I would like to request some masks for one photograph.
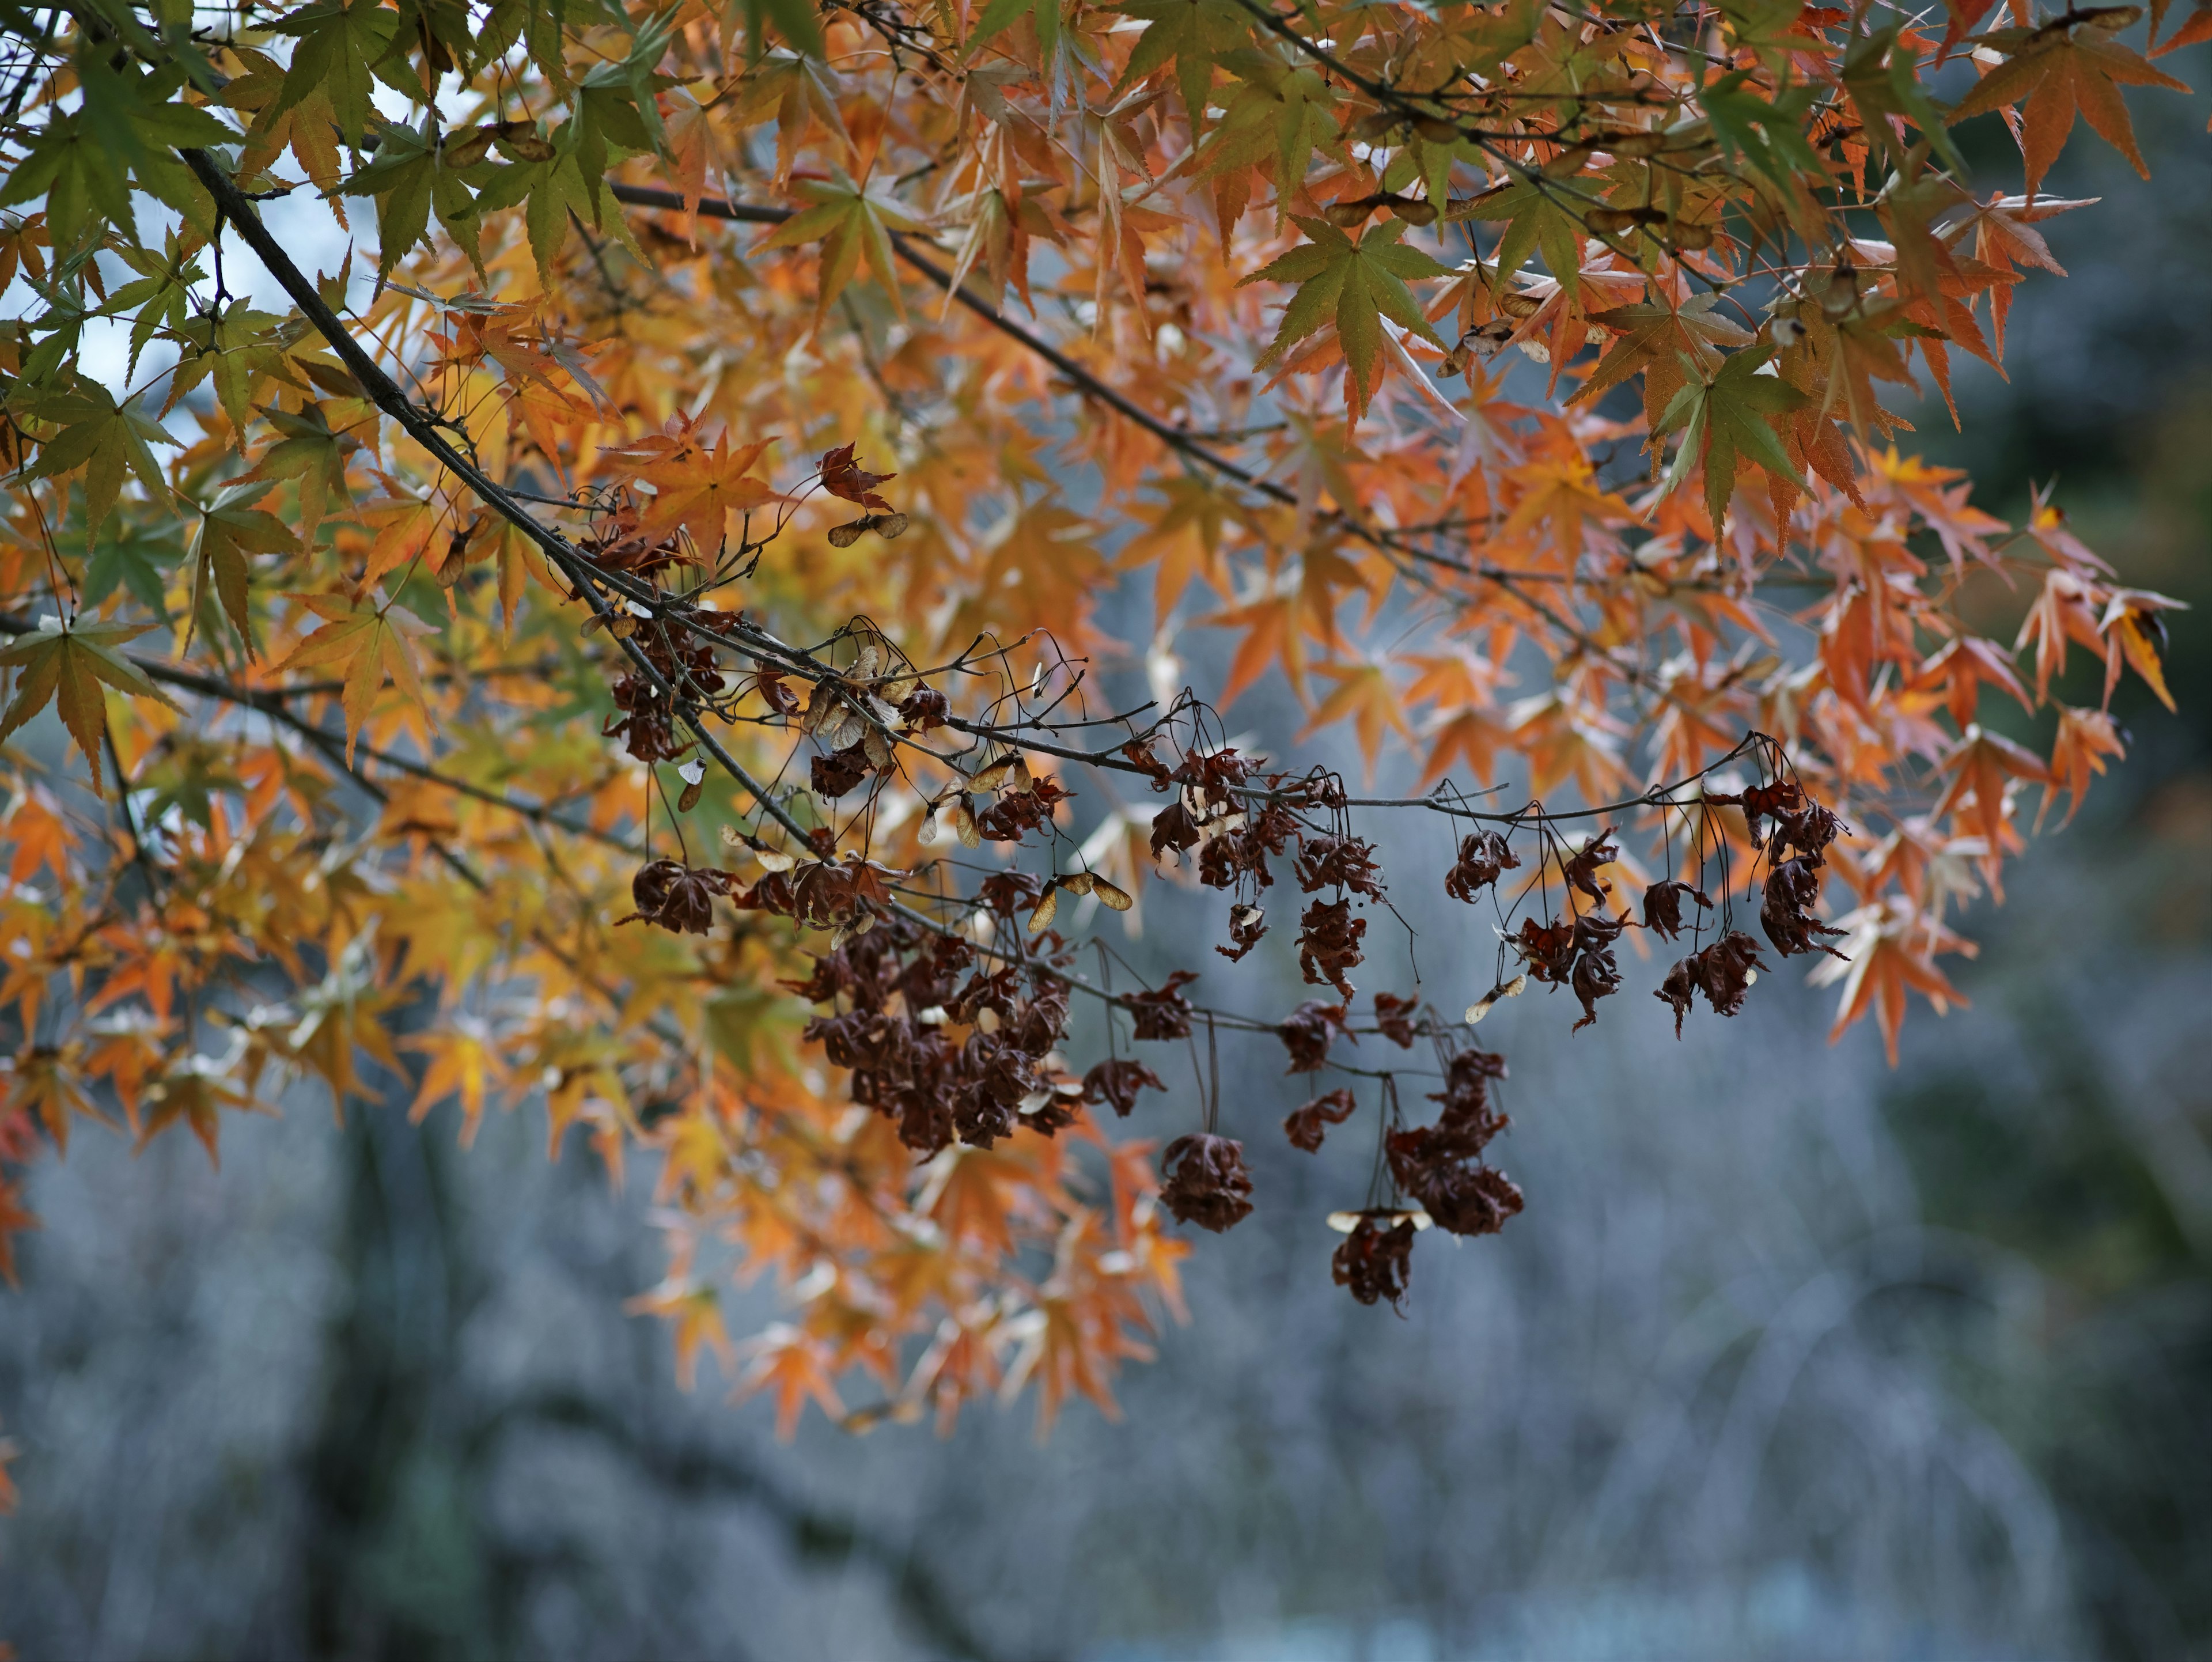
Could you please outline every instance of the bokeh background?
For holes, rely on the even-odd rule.
[[[222,1172],[178,1136],[133,1160],[123,1139],[88,1131],[40,1173],[21,1291],[0,1294],[0,1427],[21,1446],[21,1510],[0,1524],[0,1633],[27,1659],[969,1658],[995,1662],[1488,1662],[1505,1659],[2170,1659],[2212,1654],[2212,166],[2203,97],[2134,100],[2154,182],[2078,140],[2052,188],[2105,201],[2046,228],[2070,281],[2032,277],[2013,313],[2010,379],[1962,374],[1963,435],[1935,404],[1918,415],[1923,454],[1973,470],[1985,505],[2014,516],[2052,478],[2079,531],[2137,584],[2184,598],[2167,666],[2179,715],[2123,691],[2136,753],[2080,818],[2009,873],[2010,904],[1970,911],[1984,956],[1956,971],[1973,1005],[1940,1021],[1917,1008],[1893,1072],[1869,1029],[1826,1046],[1830,998],[1775,975],[1730,1028],[1697,1020],[1678,1045],[1656,1001],[1630,996],[1571,1039],[1561,1003],[1519,1000],[1483,1030],[1513,1060],[1504,1158],[1531,1204],[1501,1238],[1422,1244],[1407,1315],[1358,1306],[1328,1282],[1323,1213],[1364,1191],[1369,1149],[1355,1136],[1307,1160],[1267,1132],[1303,1095],[1272,1045],[1224,1049],[1225,1111],[1254,1150],[1261,1209],[1190,1261],[1190,1319],[1122,1382],[1118,1422],[1079,1406],[1040,1444],[1028,1408],[854,1439],[812,1419],[783,1446],[764,1404],[732,1408],[711,1361],[692,1394],[676,1388],[667,1330],[622,1308],[660,1274],[647,1169],[617,1194],[580,1142],[546,1161],[543,1114],[526,1106],[461,1152],[449,1111],[410,1128],[404,1086],[337,1128],[318,1104],[227,1129]],[[1426,935],[1421,970],[1440,1000],[1488,983],[1489,947]],[[1299,719],[1279,687],[1237,707],[1236,725],[1280,746]],[[1395,870],[1442,866],[1431,828],[1399,827]],[[1155,908],[1137,962],[1175,959],[1168,908]],[[1253,997],[1288,1003],[1296,974],[1279,961]],[[2212,52],[2166,60],[2202,88]]]

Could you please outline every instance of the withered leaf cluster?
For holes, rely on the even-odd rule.
[[[1084,1081],[1070,1076],[1052,1058],[1066,1026],[1069,998],[1065,980],[1044,965],[984,970],[967,944],[895,917],[814,959],[814,975],[793,989],[818,1004],[839,1007],[809,1021],[805,1037],[820,1041],[832,1064],[851,1069],[852,1099],[896,1122],[901,1141],[922,1154],[934,1154],[955,1141],[986,1148],[1024,1124],[1047,1135],[1073,1122],[1076,1105],[1086,1099],[1109,1100],[1125,1114],[1139,1087],[1160,1081],[1139,1063],[1102,1064]]]
[[[1410,1258],[1416,1233],[1414,1223],[1401,1212],[1387,1208],[1364,1210],[1332,1256],[1332,1274],[1335,1284],[1347,1288],[1359,1302],[1366,1306],[1386,1300],[1395,1308],[1401,1308],[1409,1284]]]
[[[1241,1141],[1212,1134],[1188,1134],[1171,1141],[1164,1151],[1161,1202],[1177,1220],[1217,1233],[1226,1231],[1251,1213],[1251,1182],[1245,1166]]]
[[[1489,1100],[1490,1081],[1506,1076],[1504,1058],[1494,1053],[1469,1049],[1452,1056],[1447,1069],[1445,1090],[1430,1097],[1443,1105],[1435,1124],[1392,1130],[1384,1143],[1391,1173],[1401,1190],[1419,1203],[1438,1227],[1460,1236],[1493,1233],[1523,1207],[1521,1190],[1503,1173],[1483,1163],[1484,1149],[1510,1123]]]
[[[1522,863],[1504,835],[1498,831],[1472,832],[1461,839],[1455,861],[1445,876],[1445,891],[1452,898],[1472,904],[1481,890],[1494,886],[1504,872],[1518,867]]]
[[[617,712],[602,723],[603,736],[621,739],[629,755],[647,764],[677,759],[691,747],[691,740],[679,740],[675,731],[675,695],[683,694],[696,698],[718,696],[726,685],[711,640],[693,633],[690,624],[712,630],[727,630],[736,621],[728,614],[708,612],[691,607],[672,604],[665,620],[629,630],[628,638],[651,666],[651,675],[628,661],[609,688]]]
[[[1680,1035],[1682,1019],[1691,1007],[1694,993],[1703,993],[1715,1013],[1731,1017],[1740,1010],[1755,975],[1767,967],[1759,958],[1756,941],[1741,931],[1729,931],[1700,951],[1676,962],[1655,994],[1674,1010],[1677,1037]]]

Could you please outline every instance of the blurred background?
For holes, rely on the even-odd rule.
[[[2075,823],[2009,872],[2010,904],[1969,912],[1984,957],[1954,969],[1971,1009],[1912,1015],[1894,1072],[1869,1026],[1826,1047],[1832,998],[1777,974],[1726,1032],[1632,995],[1571,1039],[1567,1004],[1531,997],[1502,1008],[1482,1036],[1510,1056],[1513,1129],[1496,1152],[1530,1203],[1500,1238],[1422,1242],[1403,1319],[1330,1286],[1323,1214],[1364,1192],[1365,1138],[1298,1156],[1271,1129],[1304,1095],[1270,1044],[1224,1054],[1227,1116],[1254,1153],[1260,1210],[1189,1261],[1190,1324],[1163,1332],[1158,1362],[1124,1376],[1118,1422],[1079,1406],[1040,1445],[1027,1408],[854,1439],[815,1419],[780,1446],[766,1404],[729,1407],[711,1361],[693,1394],[676,1388],[667,1330],[622,1307],[661,1273],[647,1170],[617,1195],[580,1141],[549,1165],[537,1110],[499,1119],[464,1154],[449,1111],[409,1128],[404,1087],[337,1129],[321,1105],[227,1128],[222,1172],[174,1135],[133,1160],[123,1139],[88,1131],[39,1172],[20,1292],[0,1292],[0,1427],[20,1445],[21,1511],[0,1523],[0,1634],[27,1658],[725,1658],[1087,1662],[1492,1662],[1506,1659],[2170,1659],[2212,1654],[2212,174],[2201,97],[2132,100],[2155,180],[2145,185],[2109,149],[2077,141],[2051,188],[2105,202],[2045,227],[2070,280],[2030,277],[2012,314],[2010,378],[1962,374],[1963,436],[1935,404],[1917,415],[1923,454],[1974,472],[1984,505],[2013,517],[2052,478],[2078,531],[2136,584],[2183,598],[2166,667],[2179,717],[2124,689],[2135,753]],[[1488,983],[1491,947],[1426,935],[1422,971],[1442,1002]],[[1299,719],[1280,687],[1238,706],[1235,724],[1279,748]],[[1294,1001],[1296,973],[1279,961],[1238,989],[1258,1009]],[[1424,827],[1397,827],[1401,868],[1443,864]],[[1139,965],[1176,958],[1158,907]],[[2202,88],[2212,56],[2199,48],[2162,64]],[[1186,1092],[1136,1128],[1172,1135]],[[1201,684],[1213,642],[1183,639]],[[1386,944],[1368,975],[1406,981]]]

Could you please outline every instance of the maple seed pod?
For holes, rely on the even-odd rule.
[[[533,134],[509,137],[502,137],[499,141],[501,148],[515,160],[525,162],[542,162],[552,161],[557,154],[557,149],[550,139]]]
[[[1345,229],[1355,228],[1364,222],[1383,199],[1371,197],[1342,199],[1328,204],[1322,214],[1332,224]]]
[[[1028,931],[1031,934],[1039,933],[1051,924],[1056,916],[1059,901],[1060,886],[1056,882],[1047,887],[1038,903],[1030,913],[1027,922]]]
[[[1437,217],[1437,210],[1434,205],[1426,200],[1404,198],[1399,198],[1389,204],[1391,213],[1401,221],[1417,227],[1425,227],[1434,222]]]
[[[903,534],[909,527],[908,516],[901,511],[876,517],[873,527],[878,535],[886,539],[893,539]]]
[[[1130,894],[1106,879],[1092,874],[1092,892],[1102,904],[1110,910],[1119,912],[1128,911],[1133,903]]]
[[[495,135],[493,130],[479,127],[459,136],[449,134],[441,147],[443,165],[457,170],[466,168],[483,160],[490,149]]]
[[[1466,1024],[1471,1026],[1479,1025],[1497,1004],[1504,1000],[1519,995],[1526,989],[1527,977],[1523,974],[1516,977],[1510,982],[1499,984],[1468,1008],[1465,1016]]]
[[[1686,252],[1701,251],[1711,247],[1715,235],[1710,226],[1676,221],[1671,228],[1670,240],[1676,250]]]
[[[870,528],[873,522],[872,516],[866,516],[861,519],[834,527],[828,532],[828,539],[832,546],[842,549],[853,545],[865,531]]]
[[[1440,144],[1450,144],[1459,142],[1462,136],[1459,125],[1455,120],[1434,116],[1423,116],[1416,119],[1413,124],[1414,131],[1425,142]]]

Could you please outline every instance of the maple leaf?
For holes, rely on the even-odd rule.
[[[1209,626],[1242,628],[1246,631],[1235,653],[1218,700],[1219,708],[1227,709],[1242,692],[1258,681],[1270,666],[1279,664],[1295,694],[1304,702],[1305,662],[1301,598],[1292,591],[1266,596],[1210,615],[1199,621]]]
[[[1116,92],[1150,76],[1172,63],[1176,82],[1194,131],[1202,127],[1215,64],[1225,52],[1250,40],[1250,16],[1229,0],[1124,0],[1116,9],[1121,15],[1148,21],[1115,84]]]
[[[97,608],[120,587],[164,622],[167,621],[165,568],[177,564],[182,551],[169,536],[134,525],[118,525],[110,534],[96,540],[84,576],[83,603],[87,610]]]
[[[1315,667],[1316,673],[1337,684],[1316,709],[1301,734],[1302,737],[1347,717],[1353,721],[1355,732],[1370,779],[1386,730],[1411,738],[1396,692],[1383,666],[1378,663],[1341,665],[1322,663]]]
[[[1224,532],[1231,525],[1249,522],[1243,503],[1200,478],[1166,481],[1160,488],[1166,497],[1148,527],[1126,544],[1116,563],[1127,569],[1152,566],[1155,629],[1162,628],[1193,581],[1203,581],[1218,594],[1224,587],[1222,554]]]
[[[1640,372],[1644,377],[1644,395],[1647,423],[1655,433],[1685,379],[1684,359],[1706,371],[1720,368],[1724,360],[1719,347],[1743,348],[1753,344],[1753,334],[1715,312],[1722,298],[1717,293],[1693,296],[1678,307],[1662,302],[1615,307],[1591,314],[1589,320],[1618,336],[1570,402],[1577,403],[1594,399]]]
[[[2084,709],[2062,704],[2045,782],[2044,797],[2036,819],[2039,830],[2060,790],[2067,791],[2070,798],[2063,823],[2070,823],[2088,790],[2092,776],[2105,773],[2106,758],[2122,758],[2126,752],[2122,733],[2108,712],[2100,709]]]
[[[773,440],[732,446],[726,433],[704,442],[689,419],[672,419],[667,430],[602,453],[605,460],[621,463],[629,478],[654,487],[651,501],[641,517],[636,535],[654,544],[680,528],[690,536],[694,546],[708,556],[722,547],[729,514],[746,512],[781,498],[768,484],[749,474]]]
[[[1443,216],[1447,222],[1470,219],[1508,222],[1492,259],[1498,284],[1508,283],[1533,252],[1540,252],[1553,279],[1571,296],[1579,288],[1583,225],[1577,215],[1584,204],[1572,186],[1538,172],[1500,185],[1466,201],[1451,204]]]
[[[1816,987],[1843,982],[1838,1013],[1829,1036],[1831,1044],[1869,1013],[1875,1015],[1891,1066],[1898,1062],[1898,1043],[1909,991],[1919,991],[1942,1015],[1952,1006],[1966,1007],[1969,1001],[1933,963],[1938,953],[1974,953],[1973,945],[1903,903],[1893,902],[1854,913],[1839,921],[1848,934],[1840,950],[1844,959],[1824,959],[1807,977]]]
[[[828,181],[794,178],[793,194],[811,204],[794,215],[760,245],[762,252],[819,242],[822,246],[815,321],[817,331],[827,311],[853,277],[863,256],[902,319],[906,315],[888,232],[926,229],[925,222],[893,199],[856,184],[841,167]]]
[[[767,1392],[774,1397],[776,1410],[776,1435],[787,1441],[793,1436],[805,1404],[811,1400],[833,1420],[842,1419],[845,1410],[834,1383],[828,1347],[814,1336],[789,1324],[775,1324],[744,1348],[748,1361],[735,1393],[740,1397]]]
[[[2041,759],[2015,742],[1972,724],[1943,759],[1942,767],[1952,778],[1931,811],[1935,815],[1954,812],[1963,824],[1993,849],[1998,846],[2010,818],[2008,781],[2015,780],[2048,783],[2049,775]]]
[[[1921,665],[1910,683],[1915,690],[1941,685],[1946,687],[1948,704],[1955,724],[1962,732],[1972,723],[1983,685],[1992,685],[2014,697],[2025,709],[2034,706],[2012,662],[2010,654],[1996,643],[1979,636],[1961,634]]]
[[[282,436],[257,459],[254,467],[239,481],[295,479],[298,494],[298,538],[312,545],[332,494],[343,496],[347,456],[361,445],[353,433],[331,428],[330,406],[314,403],[297,413],[267,408],[262,413]]]
[[[156,503],[167,497],[167,484],[149,446],[173,442],[160,423],[137,409],[136,396],[118,405],[106,388],[85,381],[71,393],[52,394],[34,406],[40,419],[61,424],[61,430],[40,446],[36,477],[56,478],[82,468],[87,531],[96,533],[113,511],[126,473],[134,475]]]
[[[71,1122],[81,1116],[103,1124],[111,1123],[87,1093],[76,1068],[81,1056],[76,1046],[32,1045],[13,1058],[6,1103],[9,1112],[21,1116],[21,1123],[41,1125],[59,1152],[66,1153]]]
[[[1677,489],[1694,464],[1704,469],[1705,502],[1717,534],[1735,491],[1738,459],[1747,460],[1802,490],[1807,489],[1782,442],[1773,421],[1805,404],[1805,395],[1765,370],[1774,349],[1763,347],[1732,355],[1710,378],[1695,363],[1685,363],[1687,378],[1653,430],[1655,438],[1681,429],[1683,440],[1662,487],[1666,493]]]
[[[62,721],[88,764],[91,789],[100,794],[105,763],[100,746],[107,727],[103,686],[178,707],[143,672],[115,650],[155,626],[77,622],[71,626],[52,618],[43,620],[39,630],[0,651],[0,665],[18,667],[15,695],[0,718],[0,740],[17,729],[50,703],[55,703]]]
[[[856,444],[849,442],[824,453],[817,467],[823,488],[834,496],[882,512],[891,512],[891,503],[874,492],[875,486],[898,476],[895,473],[877,474],[860,467],[855,458]]]
[[[709,169],[720,165],[720,147],[709,112],[687,88],[677,87],[662,94],[670,106],[665,118],[667,149],[675,180],[683,197],[691,240],[696,240],[699,203],[705,193]]]
[[[2160,658],[2166,631],[2159,614],[2168,609],[2185,609],[2185,603],[2148,591],[2118,589],[2112,594],[2098,627],[2106,638],[2106,677],[2105,696],[2108,703],[2120,677],[2122,661],[2133,668],[2171,712],[2177,707],[2166,683]]]
[[[205,1148],[211,1164],[219,1169],[219,1112],[223,1109],[248,1111],[257,1106],[249,1093],[240,1087],[217,1058],[196,1055],[166,1072],[145,1089],[143,1124],[137,1144],[141,1148],[169,1126],[180,1123],[188,1127]]]
[[[1423,733],[1431,748],[1419,783],[1424,789],[1449,771],[1455,759],[1463,760],[1474,778],[1486,784],[1495,777],[1498,752],[1511,741],[1511,730],[1498,721],[1494,712],[1482,708],[1468,707],[1440,711]]]
[[[727,1370],[734,1360],[719,1295],[714,1288],[685,1277],[672,1276],[654,1289],[628,1300],[624,1307],[629,1312],[659,1315],[673,1323],[677,1377],[679,1386],[687,1392],[696,1386],[698,1356],[702,1347],[712,1348]],[[780,1434],[789,1435],[780,1419]],[[797,1408],[791,1415],[795,1424]]]
[[[418,708],[427,711],[413,642],[431,631],[430,626],[399,605],[356,605],[331,595],[296,596],[311,612],[325,620],[276,667],[280,669],[329,667],[343,668],[342,703],[347,734],[347,758],[349,765],[359,733],[387,678]]]
[[[1406,225],[1397,220],[1366,233],[1357,242],[1327,220],[1295,216],[1295,222],[1312,240],[1287,253],[1240,281],[1240,286],[1259,282],[1297,283],[1298,289],[1285,309],[1277,333],[1255,367],[1264,368],[1280,361],[1290,348],[1332,320],[1350,371],[1346,385],[1347,405],[1356,417],[1370,399],[1382,341],[1382,317],[1434,344],[1442,344],[1406,285],[1407,281],[1449,274],[1428,254],[1399,246]]]
[[[504,1086],[510,1074],[505,1053],[490,1028],[479,1019],[460,1015],[433,1032],[412,1035],[402,1041],[403,1047],[425,1056],[428,1059],[410,1112],[410,1121],[419,1123],[434,1105],[449,1097],[458,1099],[462,1115],[460,1142],[465,1148],[473,1142],[489,1092]]]
[[[2155,85],[2187,93],[2188,86],[2159,70],[2112,37],[2136,15],[2127,8],[2099,8],[2086,15],[2072,12],[2038,28],[1999,30],[1986,37],[1989,45],[2009,50],[2013,55],[1984,76],[1947,118],[1953,123],[2007,106],[2023,105],[2021,138],[2027,187],[2032,198],[2063,148],[2078,112],[2148,180],[2150,173],[2137,147],[2120,84]]]
[[[1595,487],[1594,472],[1581,460],[1568,464],[1536,463],[1514,470],[1507,476],[1522,490],[1518,502],[1497,533],[1501,539],[1522,536],[1540,524],[1549,524],[1552,545],[1569,570],[1583,553],[1586,521],[1605,524],[1631,521],[1638,517],[1635,509],[1617,496]]]
[[[1241,46],[1218,55],[1214,61],[1237,77],[1237,87],[1223,100],[1224,112],[1194,160],[1195,176],[1212,181],[1222,243],[1226,249],[1235,225],[1249,200],[1251,167],[1271,161],[1277,182],[1275,228],[1279,230],[1289,216],[1293,182],[1305,178],[1315,149],[1341,153],[1331,113],[1338,101],[1334,89],[1314,65],[1293,56],[1290,62],[1265,51]]]

